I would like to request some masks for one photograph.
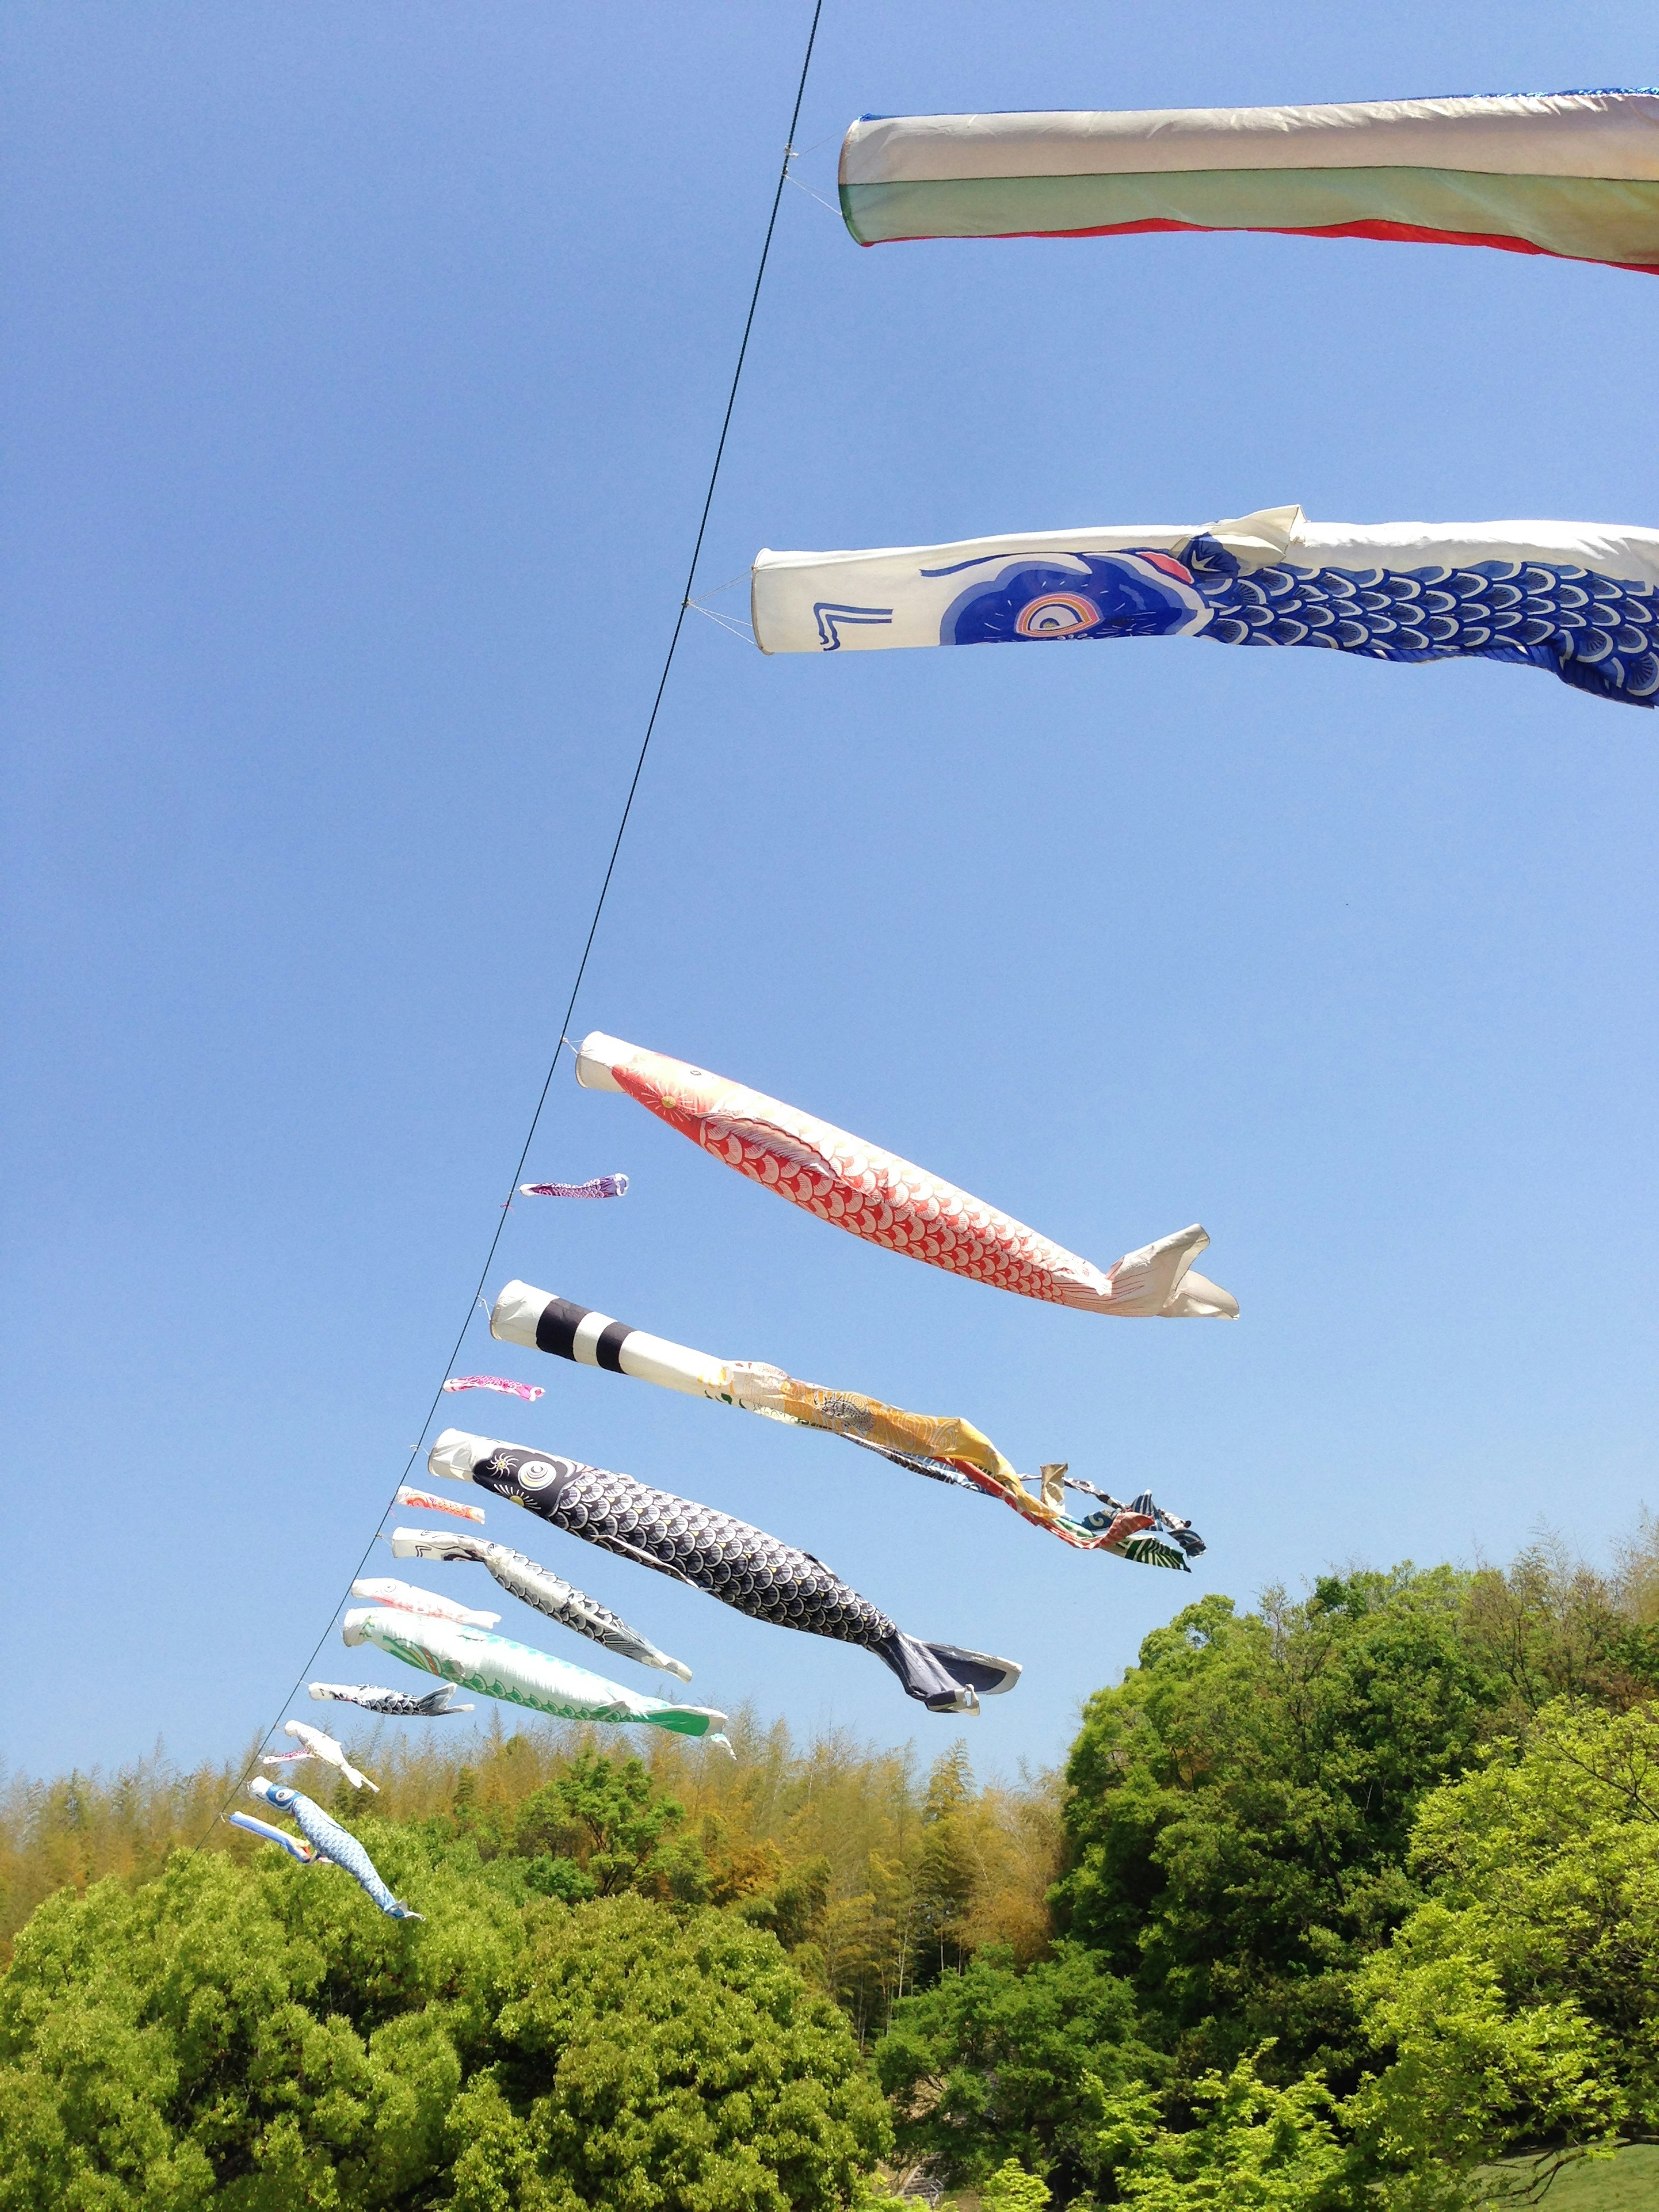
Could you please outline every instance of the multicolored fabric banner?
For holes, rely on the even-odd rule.
[[[840,199],[848,229],[860,245],[916,239],[1103,235],[1171,231],[1249,231],[1482,246],[1659,273],[1659,92],[1607,89],[1557,94],[1434,98],[1321,106],[1126,112],[1045,112],[863,118],[848,130],[840,159]]]
[[[1636,526],[1528,520],[1467,523],[1316,524],[1293,505],[1202,526],[1125,526],[1003,536],[940,545],[840,552],[760,552],[752,568],[751,602],[756,642],[767,653],[1177,636],[1244,646],[1304,646],[1411,664],[1472,656],[1542,668],[1585,692],[1651,708],[1659,692],[1659,532]]]
[[[717,1360],[516,1280],[504,1286],[492,1309],[490,1327],[496,1338],[778,1419],[842,1436],[912,1471],[998,1498],[1029,1520],[1077,1548],[1108,1551],[1140,1563],[1179,1568],[1206,1547],[1187,1522],[1161,1511],[1147,1497],[1129,1506],[1072,1477],[1064,1465],[1044,1467],[1036,1493],[989,1439],[973,1425],[956,1417],[924,1417],[858,1394],[801,1382],[777,1368],[757,1363]],[[1066,1512],[1064,1492],[1069,1486],[1103,1501],[1099,1510],[1081,1518]],[[460,1537],[480,1556],[490,1547]]]

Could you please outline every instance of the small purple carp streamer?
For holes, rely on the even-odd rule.
[[[441,1387],[447,1393],[456,1393],[473,1389],[485,1389],[518,1398],[526,1402],[534,1402],[545,1394],[542,1388],[495,1376],[474,1375],[446,1379]]]
[[[568,1183],[553,1182],[525,1183],[519,1187],[521,1194],[574,1199],[605,1199],[623,1197],[628,1190],[629,1179],[625,1173],[601,1176],[580,1183]]]

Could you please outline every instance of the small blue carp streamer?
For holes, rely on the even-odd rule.
[[[247,1784],[249,1793],[289,1814],[316,1859],[330,1861],[350,1875],[383,1913],[399,1920],[422,1920],[425,1918],[393,1896],[360,1842],[312,1800],[288,1786],[257,1776]],[[273,1833],[258,1823],[263,1833]],[[277,1839],[289,1843],[277,1832]]]

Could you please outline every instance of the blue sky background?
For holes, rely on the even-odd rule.
[[[463,1311],[546,1065],[673,617],[793,97],[805,6],[17,4],[3,19],[5,566],[8,1496],[3,1757],[13,1770],[230,1753],[272,1718],[391,1492]],[[1082,1699],[1180,1602],[1367,1561],[1504,1559],[1546,1522],[1597,1559],[1659,1492],[1654,1475],[1655,721],[1528,672],[1150,644],[1045,653],[767,659],[700,620],[686,635],[575,1021],[701,1061],[897,1149],[1097,1261],[1201,1218],[1239,1324],[1114,1323],[1012,1299],[842,1237],[719,1169],[630,1103],[556,1079],[531,1171],[632,1176],[621,1206],[517,1205],[490,1285],[516,1274],[707,1349],[975,1420],[1022,1466],[1051,1458],[1191,1514],[1211,1545],[1190,1581],[1082,1555],[842,1446],[471,1338],[462,1361],[544,1383],[538,1407],[464,1399],[462,1423],[598,1461],[721,1505],[817,1552],[912,1631],[1020,1657],[1025,1680],[969,1728],[982,1766],[1060,1753]],[[1638,276],[1482,252],[1237,237],[855,248],[830,211],[788,190],[706,550],[703,586],[740,574],[757,548],[872,545],[1096,521],[1194,520],[1296,500],[1319,519],[1659,518],[1652,398],[1659,285]],[[1659,33],[1647,5],[999,6],[829,0],[799,131],[802,182],[831,200],[839,132],[860,111],[1241,103],[1659,82]],[[696,1697],[941,1749],[950,1737],[865,1653],[764,1628],[500,1507],[489,1522],[692,1662]],[[507,1632],[593,1656],[503,1598]],[[459,1565],[423,1578],[481,1604],[494,1586]],[[360,1675],[335,1640],[315,1671]]]

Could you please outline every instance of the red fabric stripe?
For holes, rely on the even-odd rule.
[[[1576,258],[1587,265],[1615,268],[1659,275],[1659,263],[1637,264],[1603,261],[1593,257],[1555,256],[1547,248],[1514,236],[1441,230],[1376,218],[1328,226],[1307,227],[1242,226],[1254,234],[1323,238],[1358,238],[1376,240],[1481,246],[1546,258]],[[1227,229],[1167,219],[1150,218],[1124,223],[1063,230],[1021,231],[982,234],[988,237],[1075,238],[1182,232],[1209,235],[1226,235]],[[882,243],[919,242],[934,237],[935,234],[917,234],[901,239],[860,241],[866,246]]]

